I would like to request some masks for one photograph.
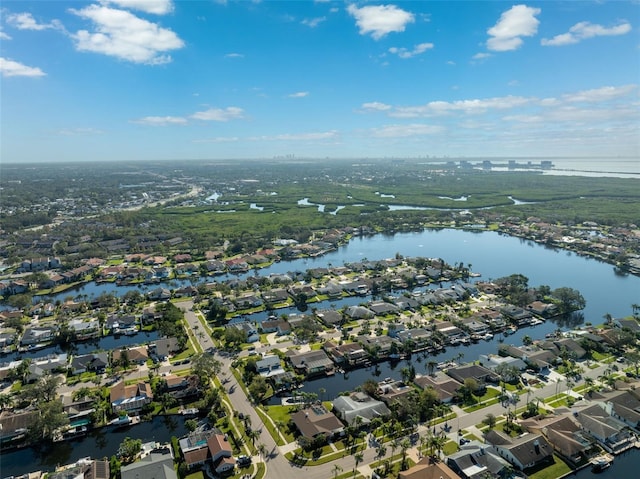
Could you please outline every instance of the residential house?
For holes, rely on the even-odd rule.
[[[74,332],[77,340],[84,340],[88,339],[97,338],[101,336],[101,330],[98,318],[92,318],[87,320],[79,319],[74,319],[69,321],[68,325],[70,329]]]
[[[517,437],[513,438],[500,431],[494,430],[489,430],[485,435],[485,440],[489,443],[493,445],[499,455],[508,461],[515,467],[520,470],[524,470],[532,468],[542,464],[549,464],[554,462],[553,455],[553,449],[546,439],[540,434],[525,433]]]
[[[260,327],[263,333],[275,333],[279,336],[287,335],[291,333],[291,324],[287,321],[283,319],[271,319],[260,322]]]
[[[122,466],[120,475],[122,479],[139,479],[143,478],[156,479],[177,479],[177,474],[174,468],[174,461],[170,448],[166,448],[165,452],[154,451],[140,460],[130,464]]]
[[[222,434],[213,434],[208,438],[207,443],[212,464],[215,472],[219,474],[227,473],[235,468],[235,460],[232,456],[232,447],[228,441],[226,436]]]
[[[291,419],[297,428],[303,436],[309,439],[313,439],[321,435],[325,435],[328,439],[342,434],[344,430],[344,425],[334,413],[327,411],[321,404],[317,404],[301,410],[291,415]]]
[[[193,469],[204,465],[210,456],[207,440],[212,435],[218,432],[215,430],[208,430],[204,431],[194,431],[187,436],[180,439],[179,442],[180,450],[183,456],[184,461],[188,469]]]
[[[307,352],[297,353],[294,351],[289,351],[287,354],[287,359],[298,373],[308,376],[333,372],[333,363],[324,350],[312,350]]]
[[[27,381],[30,382],[34,381],[46,374],[52,374],[56,372],[66,373],[68,366],[68,357],[67,353],[62,353],[60,354],[55,354],[49,355],[43,358],[32,360],[28,367],[28,373]]]
[[[37,412],[35,411],[10,411],[2,410],[0,413],[0,445],[5,447],[10,445],[15,441],[19,441],[24,438],[32,421],[36,418]]]
[[[148,350],[146,346],[139,346],[133,347],[120,349],[116,349],[112,351],[112,362],[115,363],[120,362],[126,359],[129,363],[138,364],[140,365],[145,363],[149,358]]]
[[[494,354],[488,354],[484,355],[480,355],[479,360],[480,364],[490,370],[495,371],[498,366],[505,365],[509,366],[514,367],[518,370],[522,371],[527,369],[527,365],[522,359],[508,356],[502,356]]]
[[[467,365],[458,366],[447,370],[448,375],[463,385],[466,378],[472,378],[476,380],[480,386],[489,383],[498,383],[500,379],[498,375],[485,367],[474,364],[465,364]]]
[[[605,411],[615,418],[618,419],[637,431],[640,430],[640,399],[636,390],[629,389],[627,390],[616,390],[608,392],[598,392],[591,395],[591,400],[596,401],[604,405]]]
[[[388,336],[361,336],[357,339],[369,353],[373,360],[386,358],[391,356],[395,351],[397,354],[398,342],[394,339]]]
[[[74,428],[89,425],[92,419],[91,417],[95,410],[95,400],[90,397],[79,398],[74,401],[73,398],[72,393],[67,393],[60,396],[63,407],[63,411],[67,416],[69,420],[69,427]]]
[[[236,323],[232,325],[228,325],[227,327],[235,327],[245,332],[246,334],[246,343],[254,343],[259,341],[260,337],[259,333],[253,324],[247,321],[244,322]]]
[[[343,290],[342,286],[334,281],[330,281],[324,285],[317,288],[317,293],[321,295],[326,295],[331,300],[342,298]]]
[[[111,315],[107,318],[105,323],[105,327],[113,333],[117,333],[121,331],[136,326],[137,319],[135,315],[129,314],[131,315]]]
[[[562,414],[554,415],[547,417],[538,417],[522,420],[520,423],[523,428],[532,433],[542,434],[552,446],[555,451],[564,459],[575,466],[581,463],[590,455],[588,451],[594,447],[594,441],[587,434],[582,431],[570,412]]]
[[[177,399],[182,399],[186,397],[197,395],[199,392],[199,380],[196,375],[182,376],[178,376],[174,374],[169,374],[164,377],[167,387],[166,391],[173,397]]]
[[[401,309],[395,304],[383,301],[376,301],[369,304],[368,309],[372,311],[375,315],[384,316],[382,315],[397,314]]]
[[[268,377],[279,374],[284,372],[279,356],[275,355],[267,355],[261,359],[256,362],[256,367],[259,374],[264,377]]]
[[[440,334],[444,336],[446,343],[456,343],[460,339],[467,336],[465,332],[461,329],[454,325],[448,321],[442,321],[436,323],[436,329]]]
[[[275,289],[267,290],[262,292],[262,297],[266,304],[267,303],[274,304],[279,303],[283,303],[287,302],[289,298],[289,294],[285,288],[273,288]]]
[[[411,392],[415,391],[414,387],[409,386],[402,381],[390,379],[386,379],[378,383],[378,393],[381,400],[390,407],[394,402],[401,401],[407,398]]]
[[[110,392],[110,400],[113,412],[121,412],[119,411],[133,412],[138,411],[153,400],[153,395],[150,384],[146,382],[140,382],[136,384],[129,385],[125,385],[125,381],[121,380],[112,386]]]
[[[344,311],[345,317],[352,319],[369,319],[374,317],[375,315],[371,310],[363,306],[356,305],[352,305],[347,307]]]
[[[57,328],[54,326],[34,326],[32,327],[27,327],[24,332],[20,341],[20,346],[26,346],[50,342],[54,339],[57,333]]]
[[[333,402],[333,407],[336,415],[349,425],[353,425],[359,420],[355,419],[359,417],[362,424],[366,424],[376,417],[384,417],[390,414],[390,410],[383,402],[372,398],[364,392],[355,392],[349,395],[337,397]]]
[[[424,349],[431,345],[432,332],[423,328],[414,328],[410,329],[397,332],[396,336],[399,342],[406,344],[411,344],[414,351]]]
[[[640,333],[640,323],[636,319],[630,318],[623,318],[619,319],[613,319],[613,325],[619,328],[623,329],[627,329],[636,334]]]
[[[156,301],[166,301],[170,299],[172,295],[170,290],[166,288],[159,287],[147,293],[148,299]]]
[[[554,316],[557,312],[557,307],[555,304],[542,302],[543,301],[534,301],[527,305],[525,309],[536,315],[546,318]]]
[[[104,460],[93,460],[87,457],[79,460],[73,464],[62,466],[54,472],[46,474],[47,479],[109,479],[110,475],[109,462]],[[23,479],[31,479],[37,477],[31,475],[19,477]],[[39,478],[39,473],[34,473]]]
[[[72,357],[70,364],[71,373],[75,375],[84,373],[88,371],[102,374],[109,364],[108,357],[108,352],[96,352]]]
[[[615,453],[625,449],[634,442],[634,437],[631,433],[629,427],[622,421],[610,415],[604,408],[605,404],[600,403],[587,407],[575,412],[574,417],[582,429],[596,439],[601,446],[609,452]]]
[[[556,340],[549,340],[541,342],[538,346],[543,350],[552,352],[555,355],[561,357],[570,357],[577,360],[582,359],[586,356],[586,352],[573,338],[564,338]]]
[[[499,456],[495,450],[491,445],[482,443],[478,441],[472,441],[462,446],[459,451],[448,455],[446,461],[448,466],[463,479],[496,479],[504,477],[504,473],[511,468],[509,462]]]
[[[481,320],[477,317],[472,317],[468,318],[463,318],[461,321],[464,326],[469,330],[470,334],[480,336],[484,335],[489,332],[490,332],[490,328],[488,324]]]
[[[443,462],[432,462],[429,457],[423,457],[420,461],[410,468],[404,471],[398,472],[398,479],[461,479],[448,465]]]
[[[14,344],[16,337],[16,331],[11,329],[8,329],[0,331],[0,348],[4,348],[13,344]]]
[[[512,305],[506,305],[499,309],[505,318],[519,326],[524,326],[530,324],[533,317],[531,312],[519,307]]]
[[[177,338],[173,337],[169,337],[167,338],[162,338],[158,339],[150,345],[150,349],[155,356],[159,358],[163,358],[168,357],[181,350]]]
[[[324,342],[323,348],[335,363],[343,367],[354,367],[358,365],[363,364],[369,360],[369,356],[366,350],[358,343],[345,343],[340,345],[336,344],[331,341]]]
[[[235,298],[234,302],[238,309],[247,309],[260,307],[263,303],[261,299],[255,295],[250,293],[251,294],[246,294]]]
[[[440,401],[444,403],[450,403],[455,398],[456,392],[462,385],[461,383],[441,372],[434,376],[430,375],[418,376],[414,379],[414,382],[423,389],[430,388],[434,389],[437,394]]]

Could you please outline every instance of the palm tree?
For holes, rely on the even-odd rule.
[[[335,464],[332,469],[334,475],[334,479],[337,479],[338,474],[343,471],[342,467],[336,464]]]
[[[434,372],[436,367],[437,367],[437,362],[433,360],[429,360],[426,365],[427,367],[427,371],[429,375],[433,375]]]
[[[267,446],[263,443],[259,443],[256,448],[258,452],[262,459],[266,454],[267,450]]]
[[[438,458],[439,458],[443,447],[447,440],[446,436],[442,435],[437,435],[435,436],[434,437],[434,446],[436,447],[438,454]]]
[[[358,465],[364,460],[364,457],[362,452],[357,452],[359,453],[354,454],[354,458],[355,464],[353,471],[353,477],[355,478],[357,470]]]
[[[408,438],[404,438],[400,443],[401,452],[402,456],[401,466],[401,470],[405,470],[406,468],[406,461],[407,451],[411,446],[411,444]]]
[[[252,430],[254,429],[246,431],[246,435],[251,441],[252,445],[254,445],[255,441],[259,436],[259,434],[257,430]]]
[[[376,457],[378,460],[383,459],[387,452],[387,450],[386,446],[382,443],[380,443],[376,449]]]
[[[8,394],[0,394],[0,410],[7,408],[10,408],[13,403],[13,398]]]
[[[81,400],[85,398],[91,394],[91,390],[87,387],[82,387],[80,388],[74,392],[72,396],[74,400]]]

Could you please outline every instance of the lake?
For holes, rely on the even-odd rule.
[[[482,281],[519,273],[528,277],[530,286],[548,285],[552,288],[566,286],[579,290],[588,302],[584,311],[584,320],[597,324],[602,323],[604,314],[608,313],[615,317],[631,315],[631,305],[640,303],[640,277],[616,275],[611,265],[564,251],[550,248],[528,241],[489,232],[473,232],[458,230],[428,230],[420,232],[357,238],[335,251],[322,257],[277,263],[257,272],[261,275],[299,271],[317,267],[337,266],[349,262],[389,258],[396,255],[442,258],[450,264],[462,262],[472,265],[471,270],[482,274]],[[100,457],[112,455],[123,438],[112,431],[90,435],[81,440],[54,446],[61,448],[55,455],[27,449],[7,453],[0,456],[3,476],[24,473],[34,469],[69,462],[85,456]],[[323,393],[325,399],[336,396],[339,392],[355,388],[370,377],[401,377],[399,372],[406,362],[380,364],[377,370],[373,367],[307,382],[304,391]],[[464,354],[464,362],[476,359],[479,354],[497,351],[497,336],[491,341],[478,343],[467,347],[450,348],[434,358],[438,361],[455,358],[460,351]],[[153,440],[155,434],[167,438],[185,433],[183,428],[163,432],[163,419],[156,418],[153,422],[131,427],[129,436]],[[505,340],[507,344],[520,344],[523,336],[541,337],[559,326],[549,321],[534,328],[523,328]],[[417,362],[418,355],[413,356],[417,373],[424,373],[425,361]],[[119,295],[131,288],[112,286]],[[625,464],[623,455],[610,471]],[[86,285],[83,292],[90,294],[96,285]],[[628,456],[638,458],[638,453]]]

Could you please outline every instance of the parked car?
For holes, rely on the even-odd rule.
[[[237,462],[238,466],[242,467],[250,465],[252,461],[251,457],[245,455],[241,455],[237,457]]]

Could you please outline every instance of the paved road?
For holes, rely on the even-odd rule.
[[[266,478],[278,479],[292,476],[292,467],[280,452],[274,440],[264,425],[260,417],[240,386],[236,382],[235,378],[230,371],[232,359],[216,354],[216,358],[222,362],[222,375],[230,379],[225,385],[230,402],[233,406],[234,410],[251,418],[252,428],[260,431],[260,435],[256,440],[256,444],[261,443],[266,446],[268,453],[265,462],[267,469]],[[196,314],[192,311],[193,301],[186,301],[177,304],[185,313],[185,318],[191,330],[198,329],[202,331],[202,326]],[[202,335],[194,334],[195,338],[204,350],[215,346],[212,340],[206,332]],[[322,478],[330,477],[326,475]]]
[[[326,464],[308,467],[299,467],[291,465],[281,452],[241,387],[237,385],[235,377],[230,372],[232,359],[217,354],[216,358],[222,362],[222,376],[230,379],[225,385],[229,399],[235,411],[250,416],[253,429],[260,430],[260,436],[255,442],[264,444],[268,452],[265,462],[267,469],[265,479],[279,479],[292,477],[297,474],[303,475],[305,479],[326,479],[334,476],[334,466],[338,465],[345,473],[353,470],[355,462],[352,456],[348,455]],[[499,404],[495,404],[467,414],[459,408],[455,408],[459,416],[450,422],[451,429],[447,436],[453,440],[457,440],[457,433],[459,429],[469,429],[481,423],[487,414],[491,413],[498,417],[506,413],[506,408]],[[558,393],[563,393],[567,391],[566,382],[562,378],[558,384],[554,381],[547,382],[542,388],[531,388],[529,399],[550,397]],[[186,301],[178,304],[185,313],[185,319],[192,330],[204,331],[196,314],[192,311],[193,301]],[[361,472],[366,473],[370,471],[367,465],[376,460],[376,453],[375,448],[368,448],[363,451],[363,461],[358,468]],[[608,365],[601,365],[593,369],[585,368],[581,384],[587,376],[595,379],[603,374]],[[201,335],[193,334],[204,350],[215,346],[208,334]],[[516,408],[526,407],[527,394],[520,395]],[[419,430],[420,435],[427,432],[427,426],[421,426]],[[412,456],[417,455],[414,449]]]

